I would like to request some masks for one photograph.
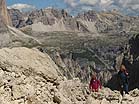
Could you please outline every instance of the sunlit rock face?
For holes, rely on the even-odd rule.
[[[3,21],[5,23],[3,24],[10,25],[12,24],[8,13],[7,10],[6,1],[4,0],[0,0],[0,17],[1,15],[0,19],[1,17]]]

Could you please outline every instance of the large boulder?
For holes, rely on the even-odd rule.
[[[49,80],[55,80],[58,76],[56,70],[58,69],[57,67],[48,55],[45,55],[40,52],[36,50],[31,50],[27,48],[14,48],[12,49],[4,48],[0,50],[0,63],[1,69],[6,71],[9,72],[15,72],[24,74],[25,76],[29,76],[33,74],[35,74],[40,75]]]

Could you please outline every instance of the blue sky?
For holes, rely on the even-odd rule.
[[[7,0],[7,5],[10,6],[14,4],[19,4],[17,3],[23,4],[27,4],[35,6],[35,7],[41,9],[39,8],[53,7],[62,8],[66,8],[66,4],[62,1],[64,0]]]
[[[74,14],[76,14],[83,11],[93,10],[100,11],[108,11],[114,9],[115,9],[119,11],[124,14],[131,15],[139,15],[139,0],[7,0],[7,4],[9,7],[10,8],[14,8],[18,9],[22,11],[22,10],[27,8],[27,10],[33,9],[36,8],[40,9],[41,8],[45,8],[49,7],[58,8],[66,9],[69,13]]]

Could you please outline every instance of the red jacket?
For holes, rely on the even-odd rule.
[[[102,86],[101,85],[100,81],[96,79],[94,79],[92,78],[89,85],[89,88],[93,91],[97,92],[99,89],[100,87],[100,90]]]

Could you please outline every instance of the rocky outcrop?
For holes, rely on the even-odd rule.
[[[38,104],[36,103],[42,104],[46,103],[52,100],[53,99],[52,96],[49,91],[50,91],[55,88],[56,88],[56,86],[58,78],[58,74],[56,70],[58,70],[58,68],[54,63],[49,56],[40,52],[35,49],[19,48],[7,49],[9,48],[5,48],[0,50],[0,79],[1,77],[0,84],[0,92],[1,94],[0,99],[1,99],[0,103],[3,104],[16,104],[20,102],[20,103],[27,104],[31,104],[33,103]]]
[[[10,19],[9,15],[7,11],[7,8],[5,0],[1,0],[0,3],[0,15],[1,17],[0,18],[2,18],[3,23],[7,25],[12,25],[12,23]]]
[[[0,27],[1,32],[0,30],[0,48],[5,47],[10,47],[19,46],[34,47],[32,46],[36,45],[34,46],[39,45],[41,44],[38,40],[33,37],[27,35],[20,31],[15,28],[8,26],[7,27],[4,23],[3,25],[3,20],[1,24],[0,24],[2,27],[1,29]]]

